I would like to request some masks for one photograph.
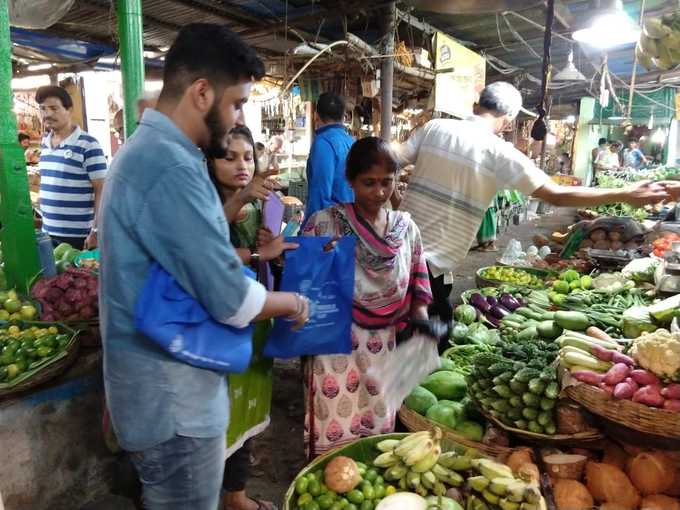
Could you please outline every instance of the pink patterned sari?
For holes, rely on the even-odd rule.
[[[320,211],[308,219],[303,235],[312,236],[354,236],[357,240],[352,335],[353,353],[348,355],[314,356],[307,362],[306,387],[312,386],[312,398],[306,394],[305,443],[310,446],[310,429],[314,430],[313,453],[317,455],[352,441],[358,437],[391,432],[394,428],[396,409],[387,409],[378,381],[366,375],[369,367],[386,363],[402,363],[407,361],[394,358],[396,332],[403,328],[410,315],[414,303],[429,304],[432,298],[419,230],[408,214],[400,211],[389,211],[385,236],[378,235],[371,226],[357,214],[352,204],[342,204]]]

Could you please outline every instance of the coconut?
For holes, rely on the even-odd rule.
[[[629,461],[627,472],[635,487],[644,495],[661,494],[666,492],[670,488],[674,481],[675,477],[675,467],[672,462],[666,455],[661,452],[645,452],[639,454]]]

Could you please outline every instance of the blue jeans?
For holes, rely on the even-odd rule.
[[[205,439],[177,436],[170,440],[143,451],[131,453],[131,459],[136,468],[143,486],[144,508],[148,510],[217,510],[219,502],[224,468],[225,442],[225,434],[218,437]]]

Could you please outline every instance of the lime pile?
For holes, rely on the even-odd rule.
[[[324,474],[321,470],[299,477],[295,484],[295,490],[297,497],[297,510],[373,510],[383,498],[397,492],[396,487],[385,482],[376,469],[367,467],[364,463],[356,462],[362,481],[353,489],[347,493],[341,494],[331,491],[324,483]]]
[[[37,316],[37,309],[30,301],[22,300],[14,289],[7,291],[0,291],[0,321],[15,320],[36,320]]]
[[[512,267],[496,266],[492,266],[485,269],[481,272],[481,276],[485,279],[518,285],[532,287],[541,287],[543,284],[541,279],[537,276],[526,271]]]
[[[65,349],[70,340],[70,335],[60,334],[58,327],[53,326],[41,328],[37,327],[21,328],[15,324],[6,328],[0,329],[0,382],[9,382],[46,359],[53,357]]]

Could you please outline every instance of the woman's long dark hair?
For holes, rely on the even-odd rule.
[[[231,139],[240,138],[247,142],[251,147],[253,151],[254,175],[259,172],[258,163],[258,159],[255,153],[255,143],[251,131],[245,126],[236,126],[230,130],[228,134],[228,143]],[[222,202],[224,203],[226,198],[223,194],[222,189],[217,179],[215,167],[215,162],[214,158],[207,158],[207,165],[210,178],[213,183]]]

